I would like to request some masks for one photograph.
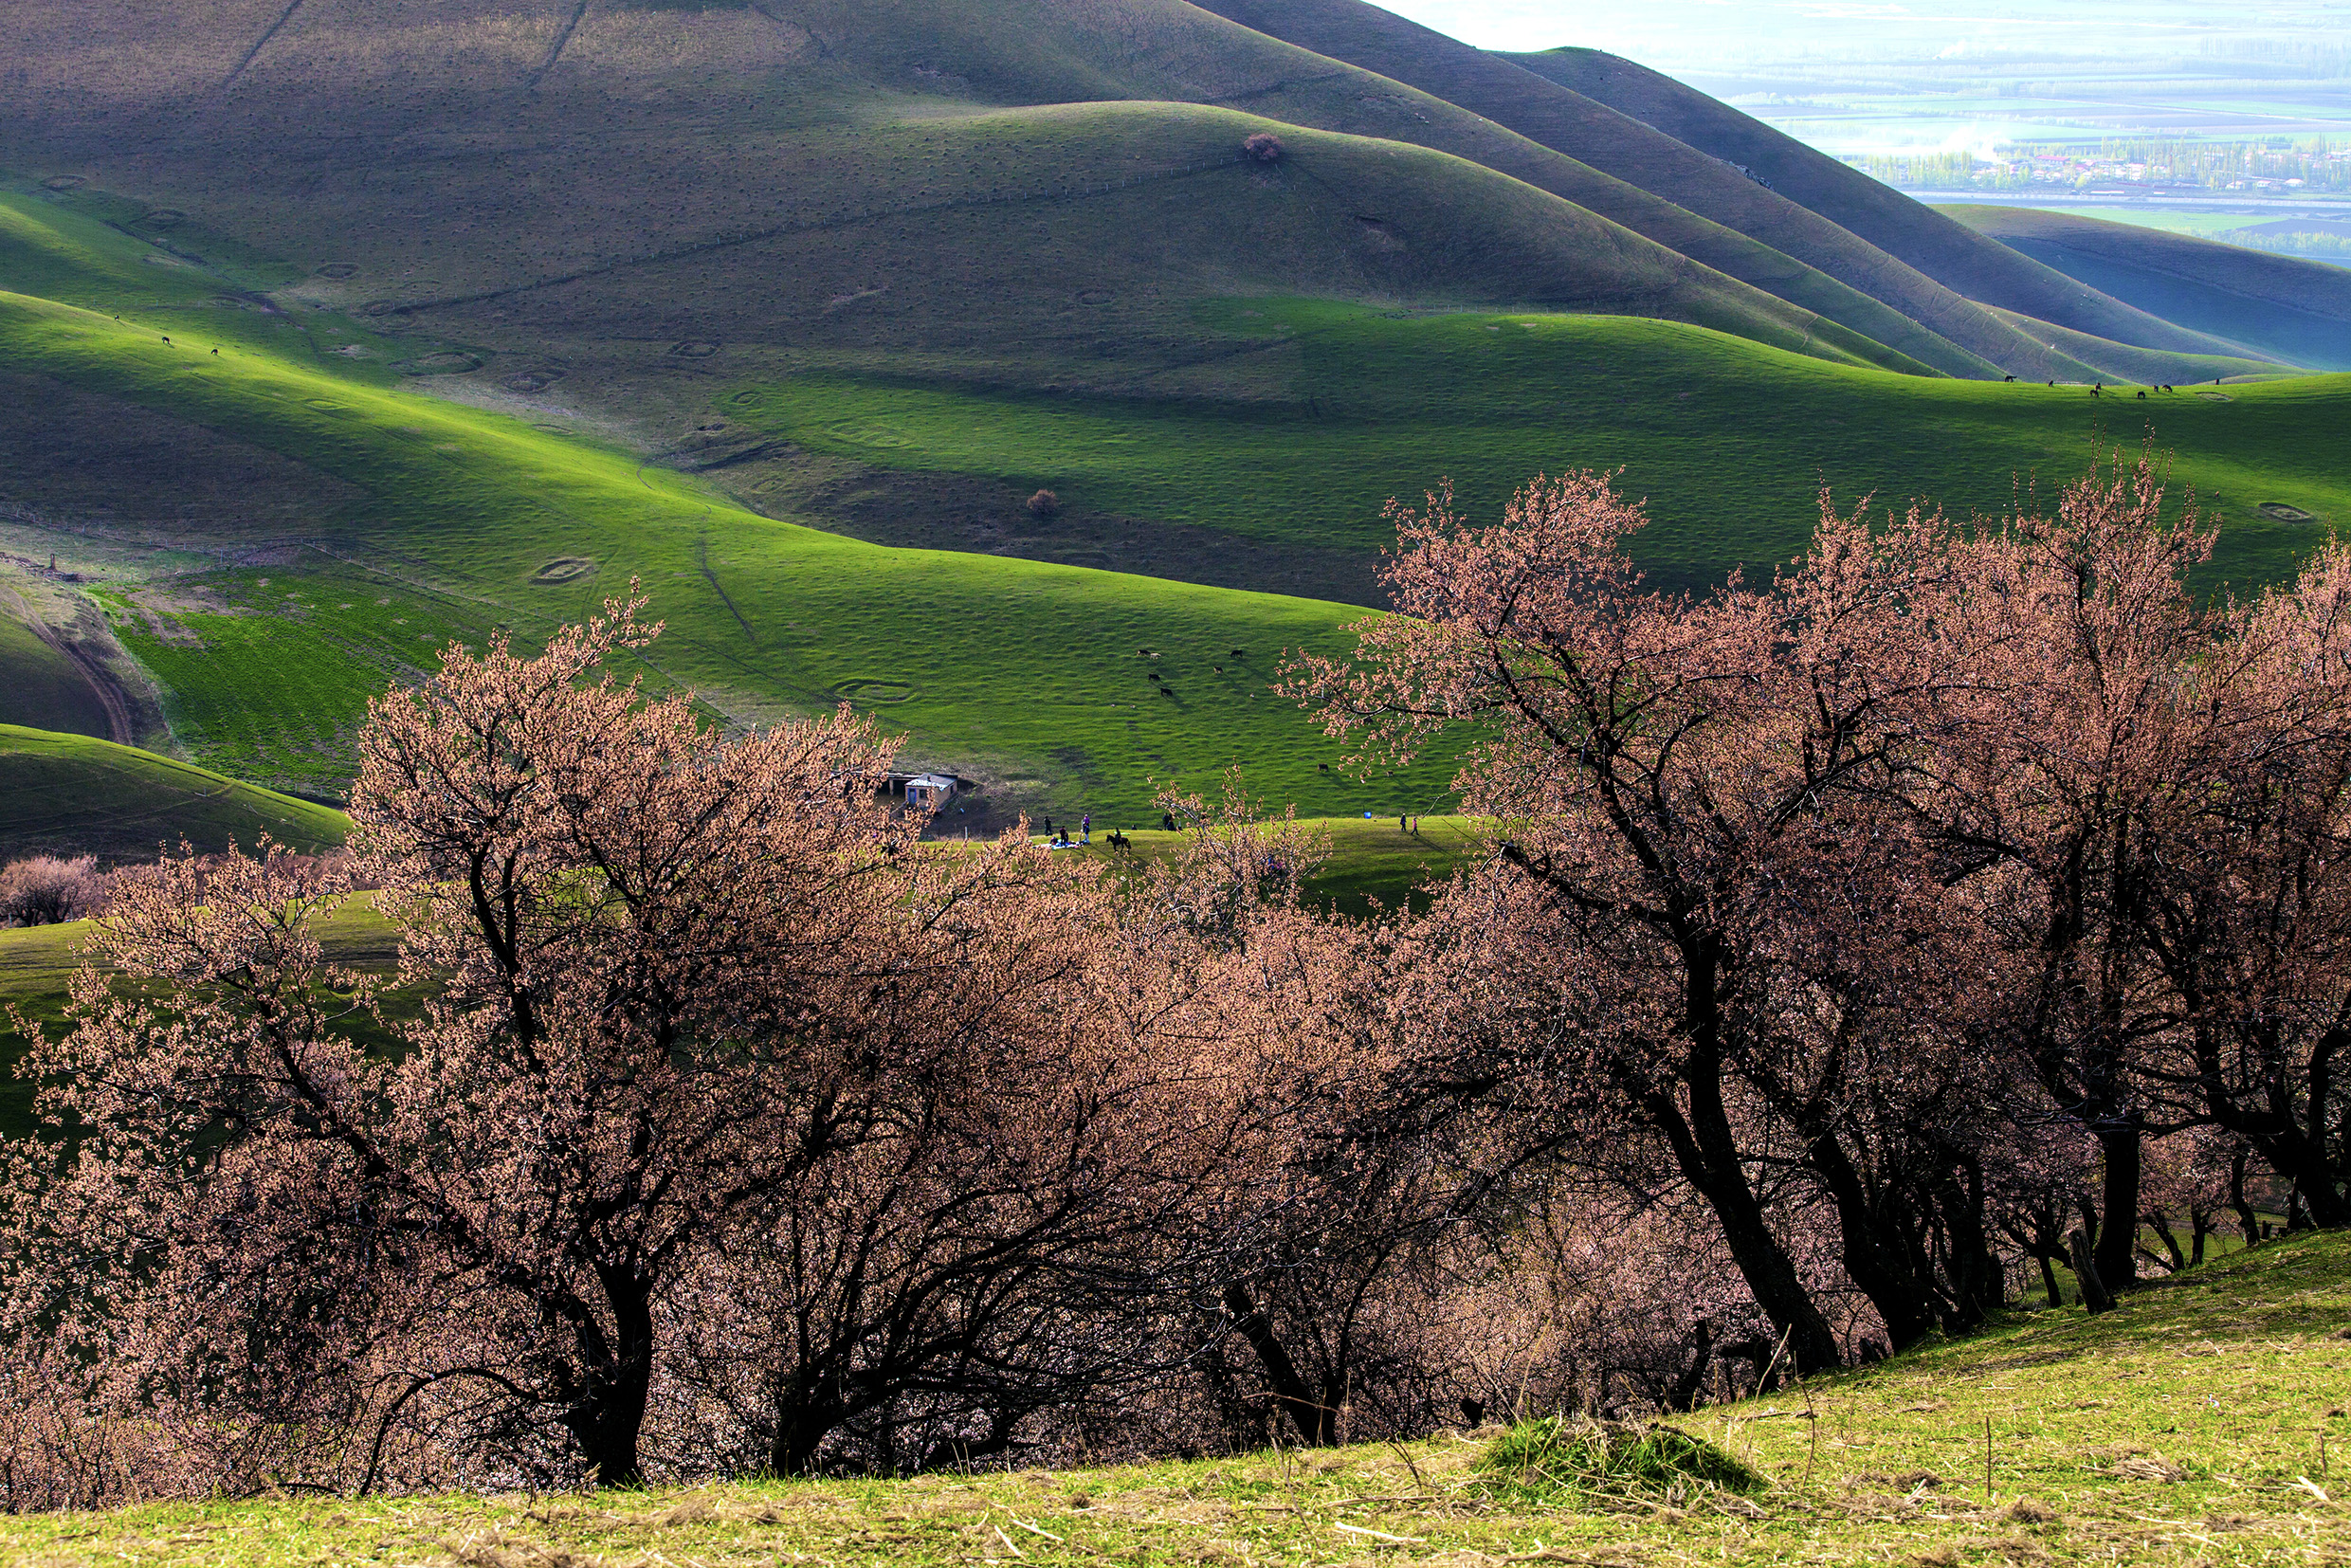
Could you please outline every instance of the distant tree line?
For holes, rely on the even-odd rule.
[[[1823,512],[1808,556],[1773,578],[1691,598],[1647,588],[1626,552],[1644,517],[1593,473],[1530,484],[1494,527],[1398,507],[1394,602],[1349,657],[1295,660],[1285,683],[1373,767],[1441,743],[1461,750],[1464,808],[1492,825],[1486,853],[1414,911],[1351,921],[1302,898],[1323,848],[1292,815],[1175,795],[1182,853],[1121,876],[1029,844],[938,845],[878,793],[894,743],[848,713],[731,737],[606,672],[657,633],[629,598],[528,658],[500,643],[373,705],[347,861],[263,854],[169,861],[116,881],[66,1020],[29,1058],[46,1129],[7,1148],[0,1267],[0,1486],[14,1509],[263,1489],[544,1486],[732,1473],[871,1472],[1393,1436],[1493,1412],[1678,1410],[1975,1326],[2028,1287],[2118,1291],[2275,1226],[2343,1225],[2351,1173],[2351,550],[2324,546],[2298,579],[2251,601],[2197,594],[2213,532],[2141,460],[1998,521]],[[364,881],[401,935],[401,973],[380,983],[327,967],[311,927]]]

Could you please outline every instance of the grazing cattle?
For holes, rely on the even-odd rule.
[[[2009,374],[2004,377],[2004,383],[2014,383],[2018,377],[2013,374]]]
[[[2145,390],[2141,390],[2136,393],[2138,400],[2145,400],[2146,394]]]

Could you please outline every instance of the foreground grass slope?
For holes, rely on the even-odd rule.
[[[1681,1423],[1755,1466],[1773,1485],[1753,1503],[1684,1497],[1576,1505],[1526,1503],[1475,1468],[1491,1435],[1442,1434],[1430,1442],[1061,1472],[930,1476],[908,1482],[784,1482],[549,1497],[253,1500],[0,1522],[0,1556],[46,1568],[190,1561],[250,1568],[376,1561],[507,1568],[776,1564],[1080,1563],[1720,1564],[2339,1563],[2351,1549],[2344,1455],[2351,1450],[2351,1238],[2336,1232],[2269,1244],[2176,1278],[2096,1320],[2071,1309],[2011,1317],[1987,1333],[1758,1400],[1703,1412]]]
[[[204,852],[218,852],[234,843],[251,848],[264,833],[288,848],[313,851],[341,844],[349,830],[348,820],[331,808],[252,786],[175,760],[99,738],[0,724],[0,860],[33,853],[95,853],[104,865],[153,859],[163,846],[175,849],[184,842]]]

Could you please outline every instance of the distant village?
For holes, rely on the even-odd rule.
[[[1887,184],[1905,189],[2007,191],[2159,196],[2222,193],[2283,197],[2351,192],[2351,142],[2324,137],[2233,142],[2106,141],[2094,148],[2075,143],[2022,143],[1997,149],[1991,157],[1973,150],[1851,156],[1846,160]]]

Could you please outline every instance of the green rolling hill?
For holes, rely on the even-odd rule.
[[[2123,301],[2032,257],[1992,242],[1963,224],[1721,102],[1645,66],[1595,49],[1565,47],[1507,58],[1560,86],[1578,92],[1727,165],[1973,301],[2050,323],[2087,337],[2172,352],[2230,352],[2193,326]]]
[[[423,675],[447,641],[539,633],[638,576],[671,627],[649,671],[745,724],[848,700],[911,735],[908,758],[986,779],[956,828],[989,829],[1016,805],[1123,812],[1241,760],[1258,792],[1333,816],[1437,804],[1445,770],[1357,784],[1324,769],[1333,748],[1268,688],[1283,649],[1339,647],[1376,589],[1383,502],[1449,481],[1481,513],[1538,470],[1618,465],[1657,519],[1641,550],[1662,580],[1696,586],[1798,548],[1819,486],[1996,509],[2024,477],[2054,483],[2105,451],[2153,439],[2230,518],[2216,579],[2270,581],[2351,507],[2341,461],[2351,385],[2288,374],[2263,346],[2157,319],[1867,182],[1807,194],[1795,173],[1735,169],[1707,128],[1566,77],[1570,55],[1503,60],[1346,0],[407,0],[394,7],[241,0],[166,17],[28,0],[0,13],[15,95],[0,151],[0,553],[40,563],[41,634],[0,645],[33,720],[169,742],[233,777],[334,794],[369,693]],[[69,599],[105,720],[68,715],[53,618]],[[2208,396],[2093,398],[2083,382],[2202,382]],[[1280,138],[1278,161],[1242,155],[1254,135]]]
[[[145,860],[185,843],[203,852],[219,852],[234,842],[250,849],[265,834],[290,848],[316,850],[340,845],[349,830],[347,819],[331,808],[255,787],[169,758],[94,738],[0,724],[0,861],[36,853],[95,853],[104,865]]]
[[[1877,334],[1950,374],[1979,375],[1999,370],[2035,378],[2085,378],[2115,372],[2105,360],[2059,352],[1830,217],[1791,199],[1709,149],[1703,149],[1546,74],[1544,56],[1523,63],[1471,47],[1360,0],[1209,0],[1209,9],[1267,33],[1412,84],[1576,160],[1658,205],[1716,224],[1771,258],[1750,273],[1724,260],[1714,264],[1793,301],[1802,301],[1855,329]],[[2163,320],[2110,311],[2087,316],[2079,326],[2138,346],[2181,353],[2230,352]],[[1631,201],[1610,206],[1607,191],[1561,192],[1678,248],[1690,249],[1678,232],[1656,230]],[[1833,287],[1852,288],[1879,304],[1878,313],[1840,312],[1823,297]],[[1887,315],[1906,319],[1924,341],[1883,331]],[[2034,270],[1978,244],[2014,273]],[[2071,296],[2061,278],[2041,280]]]
[[[2105,293],[2187,324],[2250,353],[2322,371],[2351,371],[2351,270],[2200,238],[2062,212],[1972,205],[1941,209],[1950,218]]]

